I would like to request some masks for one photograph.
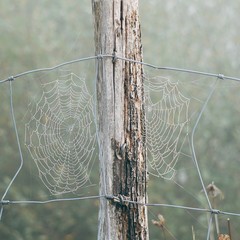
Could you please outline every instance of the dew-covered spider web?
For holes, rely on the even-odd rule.
[[[96,129],[94,119],[93,97],[86,86],[85,79],[80,77],[73,73],[68,72],[55,80],[47,83],[42,84],[42,96],[29,104],[28,110],[30,114],[30,118],[25,125],[25,144],[38,169],[39,176],[43,183],[49,190],[53,194],[61,194],[75,191],[89,183],[89,177],[92,165],[96,157]]]
[[[96,135],[95,108],[95,100],[89,91],[84,78],[82,78],[71,72],[67,72],[54,80],[41,85],[42,92],[38,98],[30,102],[28,107],[29,117],[25,125],[25,144],[29,152],[37,167],[39,176],[43,183],[53,195],[74,192],[90,183],[89,178],[92,165],[98,155]],[[188,122],[189,120],[188,111],[190,99],[182,94],[177,82],[171,82],[169,78],[156,76],[145,80],[146,133],[147,159],[150,173],[155,176],[170,180],[174,177],[176,164],[177,164],[182,147],[188,133]]]
[[[178,160],[182,146],[188,132],[188,111],[190,99],[184,96],[178,88],[178,83],[172,82],[167,77],[154,77],[156,78],[146,79],[145,84],[145,98],[146,120],[146,134],[147,154],[147,158],[149,166],[149,172],[154,175],[166,179],[172,179],[175,172],[175,166]]]

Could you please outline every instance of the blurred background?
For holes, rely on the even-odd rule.
[[[140,2],[140,15],[144,56],[144,61],[155,65],[184,68],[214,73],[219,73],[229,76],[240,77],[240,64],[239,60],[240,48],[239,20],[240,2],[235,0],[230,2],[215,0],[204,1],[150,0]],[[94,55],[94,36],[91,2],[87,0],[77,1],[18,0],[6,1],[1,0],[0,5],[0,80],[28,70],[45,67],[51,67],[70,60]],[[226,211],[240,213],[240,204],[238,200],[240,196],[239,181],[240,158],[239,95],[240,83],[227,80],[220,80],[204,112],[194,137],[195,150],[206,186],[213,181],[223,194],[213,201],[217,208]],[[98,200],[84,200],[80,201],[55,203],[43,205],[11,205],[5,207],[0,225],[0,238],[8,240],[50,240],[96,239],[98,220]],[[26,113],[29,109],[29,101],[42,94],[42,85],[49,81],[54,81],[59,73],[57,70],[50,73],[31,74],[20,78],[13,82],[14,109],[24,158],[24,167],[9,191],[5,199],[14,200],[47,200],[56,198],[43,185],[38,176],[38,170],[24,144],[24,134],[26,121]],[[149,175],[148,192],[149,202],[172,204],[203,208],[208,208],[196,170],[196,167],[191,157],[190,141],[188,136],[181,150],[181,155],[175,167],[176,175],[171,181]],[[193,234],[198,239],[206,239],[209,218],[207,214],[188,210],[159,207],[148,207],[150,240],[193,239]],[[19,155],[11,118],[10,111],[8,83],[0,84],[0,196],[2,196],[19,165]],[[145,76],[164,77],[170,81],[179,83],[179,91],[192,102],[189,108],[189,137],[198,116],[216,79],[207,77],[169,71],[159,71],[145,68]],[[86,79],[89,90],[94,92],[94,60],[68,66],[66,71],[71,71]],[[98,195],[98,166],[96,161],[92,166],[90,186],[72,195],[56,196],[60,197],[74,197],[92,195]],[[237,238],[237,231],[240,225],[240,217],[220,215],[219,219],[220,231],[227,234],[227,218],[230,217],[233,237]],[[160,228],[152,224],[152,220],[157,220],[160,213],[166,220],[165,228]]]

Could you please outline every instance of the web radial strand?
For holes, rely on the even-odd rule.
[[[175,171],[175,166],[178,160],[181,148],[188,132],[188,111],[190,99],[186,98],[180,91],[177,83],[170,82],[169,79],[162,77],[156,77],[145,80],[145,97],[146,119],[146,134],[147,156],[150,174],[169,180],[173,178]]]
[[[96,128],[94,120],[93,99],[86,86],[85,81],[73,73],[69,73],[53,82],[42,84],[43,92],[39,100],[35,103],[30,103],[28,110],[30,114],[30,119],[25,125],[25,144],[39,171],[39,176],[43,183],[49,190],[53,194],[60,194],[74,192],[89,183],[89,177],[92,164],[96,156]]]

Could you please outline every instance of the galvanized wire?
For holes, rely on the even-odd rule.
[[[13,81],[9,81],[9,85],[10,101],[10,108],[13,125],[15,133],[17,143],[19,154],[20,160],[20,164],[17,170],[12,178],[5,191],[1,199],[1,202],[4,201],[5,198],[11,186],[15,180],[21,170],[23,166],[23,157],[20,143],[19,138],[16,122],[14,112],[13,99],[12,82]],[[3,205],[1,205],[0,214],[0,221],[2,216],[3,210]]]
[[[181,68],[172,67],[164,66],[159,66],[153,65],[148,63],[126,58],[119,56],[107,54],[98,54],[100,55],[91,56],[83,58],[81,58],[65,62],[52,67],[41,68],[28,71],[13,75],[0,81],[0,83],[4,83],[5,82],[14,80],[18,78],[26,75],[40,72],[49,71],[65,66],[83,61],[86,61],[95,59],[112,58],[114,62],[115,61],[119,60],[126,61],[134,63],[139,64],[152,68],[160,70],[165,70],[179,72],[194,74],[212,77],[215,77],[223,80],[227,80],[240,81],[240,78],[235,77],[227,76],[221,73],[213,73],[194,70]]]

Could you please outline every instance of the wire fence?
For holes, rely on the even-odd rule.
[[[205,212],[210,214],[209,222],[208,222],[206,239],[209,240],[214,220],[215,220],[216,228],[218,224],[216,216],[220,215],[235,216],[240,217],[240,213],[225,211],[215,208],[211,201],[207,187],[205,186],[201,167],[199,165],[195,148],[194,141],[195,133],[204,112],[216,88],[217,81],[232,81],[239,82],[240,78],[226,76],[221,73],[218,74],[178,68],[157,66],[147,63],[133,60],[114,55],[98,55],[89,57],[77,59],[72,61],[65,62],[54,67],[37,69],[21,73],[7,78],[0,81],[1,84],[9,84],[9,98],[12,121],[19,153],[19,159],[18,168],[1,197],[0,206],[0,220],[1,220],[5,206],[17,205],[46,204],[67,201],[77,201],[97,199],[103,198],[122,204],[136,204],[143,205],[147,207],[161,207],[188,210],[199,212]],[[208,207],[206,208],[200,208],[182,205],[166,204],[168,203],[150,202],[144,203],[126,199],[120,196],[104,195],[91,195],[82,197],[60,198],[52,199],[43,201],[41,200],[13,200],[5,199],[8,193],[17,177],[22,170],[24,161],[21,144],[19,138],[19,133],[17,127],[15,115],[15,110],[13,100],[13,92],[12,88],[14,83],[16,82],[18,78],[25,76],[43,72],[49,72],[56,69],[84,61],[95,60],[97,61],[109,58],[115,61],[127,61],[136,64],[140,64],[151,69],[157,69],[155,70],[165,71],[210,77],[214,79],[214,84],[212,84],[206,98],[197,114],[189,139],[191,151],[191,157],[197,171],[198,176]],[[54,94],[50,96],[54,96]]]

